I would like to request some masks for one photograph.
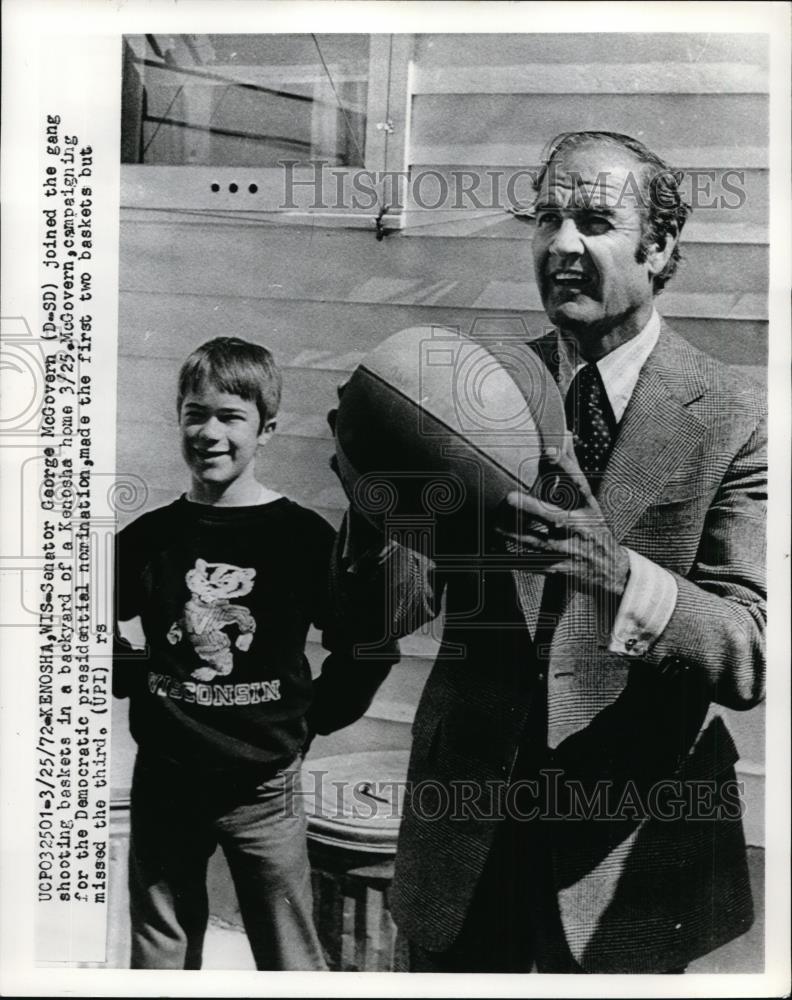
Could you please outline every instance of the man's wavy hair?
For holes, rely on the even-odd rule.
[[[674,239],[674,249],[665,267],[653,280],[653,291],[657,295],[674,274],[681,256],[679,248],[679,237],[692,208],[683,200],[680,188],[685,173],[673,168],[639,141],[627,135],[608,131],[562,132],[546,146],[542,158],[542,163],[533,188],[538,193],[548,170],[555,159],[568,150],[588,144],[607,143],[629,151],[643,167],[640,173],[641,213],[641,238],[635,259],[640,263],[646,260],[648,248],[654,244],[663,249],[668,239]]]

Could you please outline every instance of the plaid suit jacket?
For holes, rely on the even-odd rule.
[[[599,607],[593,595],[574,592],[564,601],[544,649],[535,645],[544,577],[524,573],[454,574],[441,582],[431,567],[406,548],[392,555],[389,572],[394,633],[404,634],[438,612],[441,590],[447,591],[443,644],[418,706],[392,895],[392,909],[398,925],[425,949],[444,950],[457,936],[488,854],[498,819],[494,797],[508,784],[536,695],[536,664],[547,674],[547,766],[592,794],[597,788],[609,790],[611,804],[629,789],[637,790],[643,804],[660,789],[678,790],[687,804],[668,812],[668,798],[622,814],[553,824],[552,874],[567,942],[577,961],[589,972],[653,972],[682,965],[745,931],[753,919],[739,804],[733,785],[737,752],[717,707],[750,708],[763,698],[765,587],[764,552],[766,473],[764,402],[760,388],[739,373],[698,351],[664,325],[658,343],[643,367],[620,428],[597,499],[617,540],[673,572],[679,589],[675,610],[660,639],[639,659],[606,650],[614,610]],[[691,812],[691,788],[708,788],[720,804],[715,813]],[[460,782],[479,789],[474,808],[453,810]]]

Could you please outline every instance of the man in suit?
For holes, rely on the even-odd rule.
[[[443,575],[433,564],[407,549],[390,546],[382,577],[398,596],[391,636],[437,614],[445,591],[444,641],[417,710],[391,904],[413,971],[672,972],[747,930],[753,917],[734,765],[738,755],[718,708],[751,709],[764,691],[764,547],[766,472],[762,395],[743,378],[674,335],[655,312],[654,298],[674,272],[685,216],[677,174],[639,142],[623,135],[570,133],[555,140],[537,183],[533,251],[536,279],[554,331],[529,345],[544,357],[565,397],[570,435],[556,462],[580,492],[575,510],[522,493],[511,494],[500,533],[508,551],[516,553],[512,568]],[[341,532],[346,556],[355,553],[354,529]]]

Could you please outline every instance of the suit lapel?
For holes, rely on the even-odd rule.
[[[661,492],[666,482],[700,440],[705,425],[688,408],[690,403],[701,396],[707,389],[706,358],[663,325],[658,343],[642,369],[621,423],[615,445],[607,465],[598,497],[605,518],[618,541],[624,537],[644,510]]]
[[[665,483],[701,438],[703,424],[687,407],[706,391],[708,359],[675,334],[663,323],[657,345],[643,367],[620,426],[618,435],[597,497],[606,521],[618,540],[623,539],[644,510],[660,493]],[[514,570],[516,592],[530,635],[535,638],[546,577]],[[555,332],[528,344],[540,356],[557,381],[559,364],[556,336]]]

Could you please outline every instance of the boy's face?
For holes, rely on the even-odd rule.
[[[228,486],[241,478],[252,478],[254,474],[254,460],[257,447],[271,437],[276,421],[268,421],[262,428],[259,412],[255,402],[243,399],[237,395],[220,391],[209,385],[197,391],[188,393],[182,401],[179,419],[183,455],[195,482],[216,487]]]

